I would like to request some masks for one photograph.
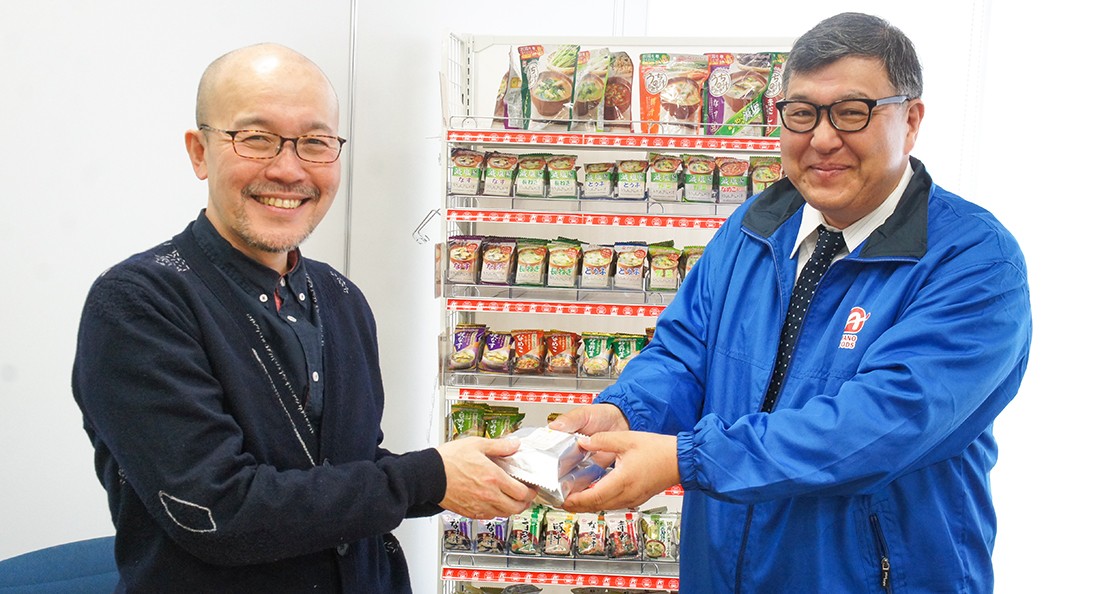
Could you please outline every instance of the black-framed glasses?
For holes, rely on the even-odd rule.
[[[789,101],[785,100],[776,102],[776,108],[779,113],[783,126],[794,133],[806,133],[812,131],[818,125],[822,111],[826,111],[831,124],[836,130],[844,132],[859,132],[869,125],[873,111],[877,106],[904,103],[912,98],[903,94],[879,99],[847,99],[838,101],[828,105],[819,105],[805,101]]]
[[[244,158],[262,160],[275,158],[281,151],[285,143],[289,141],[293,144],[297,157],[303,161],[324,164],[335,162],[339,157],[346,139],[337,136],[325,135],[305,135],[297,137],[284,137],[264,130],[224,130],[201,124],[198,129],[227,134],[230,138],[235,153]]]

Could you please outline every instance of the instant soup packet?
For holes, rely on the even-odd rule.
[[[714,135],[761,136],[762,130],[764,105],[763,98],[768,85],[771,72],[771,59],[768,53],[747,53],[739,54],[720,53],[708,54],[710,71],[707,81],[707,134]]]
[[[619,51],[610,54],[607,82],[605,89],[603,111],[604,129],[610,132],[630,133],[633,129],[632,114],[634,65],[628,53]]]
[[[641,107],[642,131],[648,133],[694,135],[700,134],[703,108],[703,87],[708,75],[708,61],[705,55],[687,54],[647,53],[640,56],[640,75],[641,85],[639,92]]]
[[[555,198],[577,198],[577,182],[576,155],[551,155],[546,158],[548,178],[547,196]]]
[[[580,131],[602,131],[604,127],[604,100],[610,60],[610,54],[607,47],[578,52],[576,83],[574,88],[572,118],[569,125],[569,130]]]
[[[487,328],[484,324],[457,324],[453,335],[453,352],[448,356],[447,368],[453,370],[469,369],[475,366],[480,355]]]
[[[499,152],[486,153],[483,177],[483,194],[495,196],[511,196],[518,162],[518,155]]]
[[[774,52],[770,54],[771,60],[771,72],[767,88],[765,91],[763,100],[764,118],[766,126],[765,135],[769,137],[779,137],[781,124],[776,107],[776,103],[783,99],[782,86],[782,74],[788,54],[784,52]]]
[[[603,474],[604,469],[592,461],[589,454],[578,445],[579,435],[553,430],[546,427],[527,427],[516,431],[512,436],[520,441],[519,449],[511,455],[493,460],[511,476],[520,481],[535,487],[538,491],[536,502],[559,507],[571,493],[584,489]]]
[[[508,68],[502,78],[495,104],[492,128],[523,129],[523,112],[522,89],[523,80],[521,75],[516,48],[512,47],[509,51],[508,58]]]
[[[519,48],[525,102],[524,111],[528,130],[566,130],[572,115],[572,103],[579,48],[577,44],[564,44],[557,46],[527,45]]]
[[[547,154],[528,154],[518,156],[517,170],[514,187],[514,196],[539,197],[544,197],[547,186],[547,173],[546,160]]]
[[[475,195],[479,193],[481,183],[484,154],[477,151],[456,147],[451,150],[451,165],[449,173],[449,193],[457,195]]]

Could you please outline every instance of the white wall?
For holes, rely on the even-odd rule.
[[[859,1],[829,4],[789,0],[782,11],[762,9],[759,16],[728,16],[730,3],[718,0],[690,3],[661,0],[568,0],[547,11],[544,4],[466,2],[461,9],[441,0],[407,0],[399,5],[359,1],[354,23],[349,22],[352,0],[303,3],[290,0],[151,4],[124,0],[76,3],[53,0],[0,7],[0,71],[6,75],[0,97],[0,189],[0,269],[8,285],[0,310],[0,558],[67,540],[109,533],[104,496],[91,471],[91,453],[67,386],[76,325],[85,290],[101,269],[176,232],[205,202],[205,189],[192,175],[182,147],[182,131],[192,124],[194,86],[205,64],[227,49],[266,38],[285,42],[316,58],[348,99],[349,24],[357,30],[354,122],[344,121],[353,143],[349,160],[351,200],[349,271],[378,311],[387,392],[386,445],[396,451],[425,447],[433,441],[434,355],[437,318],[432,292],[432,250],[413,241],[411,231],[440,200],[438,72],[445,32],[541,36],[649,35],[658,37],[795,36],[825,16],[846,9],[882,14],[911,35],[925,64],[928,113],[916,150],[941,184],[992,210],[1018,236],[1029,261],[1036,329],[1030,369],[1020,394],[996,424],[1003,455],[992,477],[1001,526],[995,555],[999,593],[1068,591],[1087,579],[1088,547],[1073,544],[1100,528],[1087,485],[1092,417],[1098,410],[1088,367],[1097,349],[1087,346],[1100,329],[1092,313],[1075,314],[1068,299],[1082,294],[1089,272],[1070,269],[1070,262],[1088,261],[1086,223],[1100,215],[1087,178],[1072,196],[1065,191],[1074,172],[1087,172],[1083,126],[1062,120],[1058,103],[1091,94],[1074,65],[1085,54],[1086,16],[1066,0],[1047,1],[1042,9],[990,0],[931,0],[920,5]],[[417,576],[416,592],[434,592],[435,526],[428,520],[409,522],[399,531]],[[343,201],[306,247],[308,254],[344,266]],[[134,150],[132,130],[150,139]]]

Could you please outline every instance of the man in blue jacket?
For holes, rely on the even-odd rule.
[[[207,207],[178,235],[109,269],[91,287],[80,324],[72,384],[117,531],[115,553],[123,592],[300,592],[409,593],[411,588],[403,552],[390,532],[406,517],[433,514],[445,507],[471,517],[489,518],[522,511],[536,492],[508,476],[489,457],[513,454],[519,442],[470,438],[400,455],[382,448],[383,393],[374,315],[358,287],[330,266],[303,256],[299,247],[331,207],[340,179],[339,107],[333,86],[314,63],[286,47],[261,43],[231,52],[210,64],[199,84],[195,127],[184,136],[195,175],[208,182]]]
[[[988,478],[997,454],[991,423],[1018,391],[1027,361],[1032,332],[1024,256],[1010,233],[988,212],[937,186],[921,162],[910,156],[924,112],[920,63],[905,34],[876,17],[847,13],[824,20],[795,42],[783,72],[781,152],[787,177],[742,206],[718,232],[657,324],[654,339],[594,403],[561,416],[552,427],[592,435],[586,446],[616,465],[597,486],[568,498],[567,510],[599,510],[642,505],[649,497],[678,482],[685,488],[681,535],[681,591],[689,593],[870,592],[992,592],[995,521]],[[823,276],[815,289],[798,280],[802,269]],[[819,243],[840,248],[820,262],[814,252]]]

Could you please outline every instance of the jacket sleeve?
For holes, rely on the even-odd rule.
[[[96,448],[97,469],[107,490],[116,524],[133,526],[143,511],[183,549],[211,564],[228,565],[262,563],[309,553],[391,531],[412,508],[441,499],[442,460],[434,450],[335,464],[304,461],[299,447],[289,437],[287,446],[302,462],[276,465],[259,461],[246,435],[258,429],[227,400],[216,367],[231,359],[224,354],[208,356],[196,319],[181,304],[162,297],[156,281],[120,273],[99,279],[90,293],[80,325],[73,377],[74,394],[85,416],[85,426]],[[255,398],[270,398],[268,386],[257,386]],[[270,409],[280,410],[272,399]]]

